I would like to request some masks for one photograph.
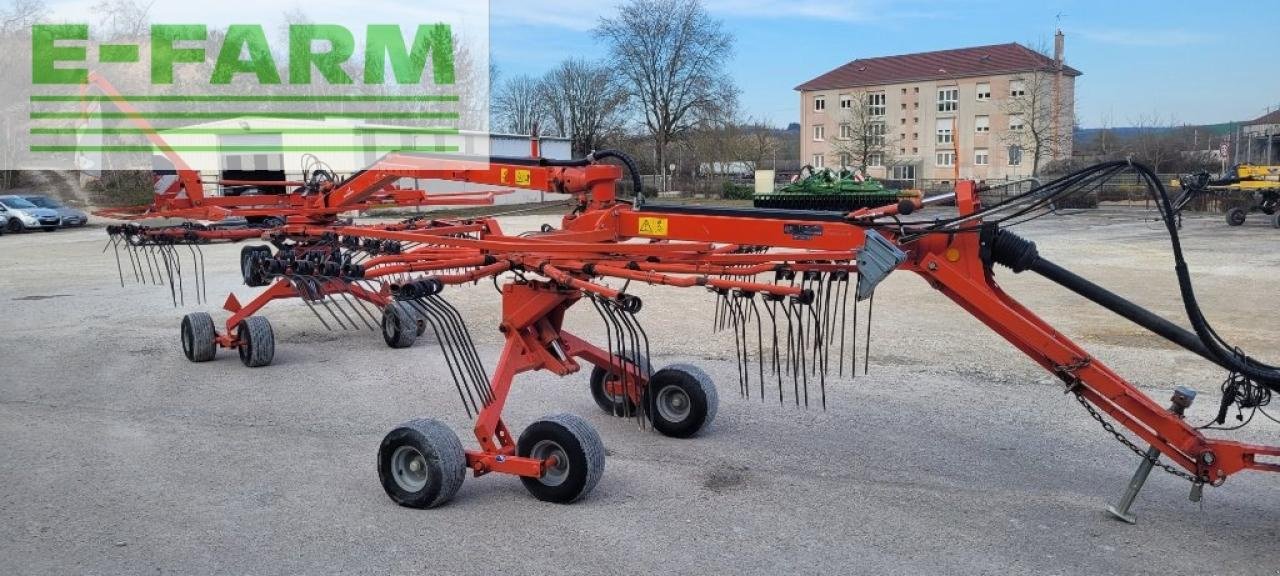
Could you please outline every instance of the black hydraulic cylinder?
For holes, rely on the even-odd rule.
[[[1204,344],[1196,334],[1070,271],[1055,264],[1039,255],[1034,242],[1026,240],[1007,230],[991,227],[984,230],[983,239],[985,248],[993,261],[1008,267],[1016,273],[1030,270],[1170,341],[1218,365],[1223,365]]]
[[[1177,325],[1156,314],[1041,257],[1029,268],[1040,275],[1166,339],[1213,362],[1218,363],[1196,334]]]

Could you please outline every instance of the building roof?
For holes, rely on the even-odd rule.
[[[1255,125],[1280,124],[1280,109],[1278,109],[1245,124],[1250,126]]]
[[[795,90],[806,91],[871,86],[909,82],[1016,73],[1039,70],[1054,71],[1054,60],[1017,43],[1003,44],[892,56],[857,59],[799,85]],[[1064,64],[1063,73],[1069,76],[1080,76],[1081,72]]]

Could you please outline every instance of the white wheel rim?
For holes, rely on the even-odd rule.
[[[664,420],[674,423],[681,422],[688,418],[691,412],[691,400],[686,392],[678,386],[670,385],[661,389],[658,393],[656,401],[656,407],[659,414]]]
[[[555,460],[554,465],[546,465],[540,481],[547,486],[558,486],[564,483],[568,478],[570,470],[570,464],[565,450],[557,443],[551,440],[541,440],[534,445],[530,452],[529,458],[545,461],[554,456]]]
[[[423,489],[427,484],[429,477],[426,459],[420,451],[410,446],[400,446],[393,453],[391,459],[391,470],[393,479],[398,486],[407,492],[415,493]]]

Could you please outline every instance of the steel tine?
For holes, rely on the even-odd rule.
[[[194,293],[198,305],[203,303],[201,292],[202,281],[200,277],[200,272],[198,268],[198,262],[196,254],[196,247],[192,244],[187,244],[186,246],[191,255],[193,283],[195,283]]]
[[[463,385],[445,348],[446,344],[435,318],[425,308],[425,304],[416,300],[405,300],[409,305],[420,313],[431,327],[439,343],[449,371],[459,394],[460,399],[469,418],[473,418],[473,413],[478,414],[478,409],[473,410],[475,406],[474,397],[471,396],[469,388],[464,393]]]
[[[590,294],[589,297],[603,324],[605,324],[606,340],[606,344],[609,361],[609,367],[605,374],[617,374],[621,379],[621,375],[614,363],[615,357],[613,343],[613,334],[610,328],[608,319],[599,301],[599,298],[594,294]],[[617,406],[612,406],[612,410],[618,410]],[[621,416],[620,413],[615,412],[614,416]]]
[[[464,404],[470,401],[469,417],[472,410],[478,414],[479,408],[470,382],[463,371],[463,367],[457,363],[453,348],[452,340],[447,330],[441,331],[442,319],[437,316],[435,311],[427,305],[425,299],[415,299],[407,301],[427,317],[432,326],[452,377],[460,390],[466,389]]]
[[[327,302],[327,297],[320,288],[317,281],[313,278],[309,277],[299,277],[305,284],[308,288],[309,296],[321,305],[331,316],[343,331],[347,331],[348,327],[342,321],[332,309]]]
[[[434,308],[447,323],[446,325],[452,330],[455,343],[459,348],[460,356],[465,362],[476,387],[482,394],[486,406],[492,401],[491,383],[480,359],[474,343],[470,336],[469,331],[461,315],[451,303],[436,294],[422,300]]]
[[[623,395],[623,400],[620,404],[620,416],[631,417],[629,398],[632,390],[630,377],[625,368],[628,357],[626,346],[627,346],[624,330],[615,314],[614,305],[612,301],[605,299],[601,299],[601,308],[607,317],[613,341],[617,343],[618,354],[612,358],[610,362],[616,362],[614,368],[621,384]]]
[[[784,302],[782,309],[787,320],[787,343],[788,349],[786,370],[792,376],[793,384],[793,397],[797,407],[799,404],[799,394],[798,383],[793,366],[798,366],[798,362],[793,362],[795,329],[794,329],[791,311],[792,304],[789,302]]]
[[[826,407],[825,384],[825,378],[827,371],[827,356],[826,352],[827,348],[825,337],[820,329],[817,334],[818,344],[822,349],[822,354],[817,356],[816,361],[821,363],[821,367],[815,369],[818,376],[820,385],[822,406],[825,411]],[[817,311],[810,307],[811,313],[817,316]]]
[[[642,357],[647,359],[647,355],[642,356],[640,350],[641,340],[640,335],[643,330],[634,314],[625,310],[618,303],[616,312],[622,325],[626,328],[630,341],[632,353],[630,363],[635,366],[637,374],[642,375]],[[635,414],[638,426],[645,427],[644,416],[647,412],[638,406]],[[639,392],[638,388],[642,385],[638,377],[631,377],[632,389]],[[644,339],[647,341],[647,334]]]
[[[757,330],[757,360],[760,389],[760,395],[762,402],[764,399],[764,368],[763,339],[762,320],[756,300],[750,297],[752,313],[754,317]]]
[[[864,359],[864,376],[868,374],[869,368],[869,358],[871,343],[872,319],[875,291],[873,290],[868,299],[867,326]]]
[[[859,303],[856,297],[856,289],[860,276],[860,270],[855,272],[855,278],[851,286],[855,291],[855,296],[852,314],[852,322],[850,334],[851,338],[850,348],[851,354],[850,366],[851,374],[851,379],[856,379],[856,366],[858,343],[858,323]]]
[[[118,241],[114,239],[108,244],[112,247],[117,267],[121,287],[123,288],[125,284],[123,275],[123,271],[120,258]]]
[[[338,293],[341,297],[343,302],[345,302],[356,314],[371,332],[376,330],[373,323],[370,323],[369,319],[362,313],[361,309],[352,302],[352,298],[348,295],[346,291],[343,291]]]
[[[778,350],[777,325],[776,308],[777,301],[771,297],[767,300],[765,308],[769,315],[772,327],[771,334],[772,339],[771,368],[777,378],[780,406],[783,402],[783,396],[780,364]],[[762,401],[764,400],[762,394]]]
[[[838,287],[841,293],[839,306],[840,322],[840,337],[838,354],[839,370],[839,377],[843,378],[843,371],[845,360],[845,345],[847,326],[846,320],[847,304],[849,288],[848,275],[846,270],[842,276],[840,285]]]
[[[486,406],[492,401],[492,392],[490,383],[475,348],[465,324],[454,306],[445,299],[437,295],[426,299],[440,314],[452,331],[455,349],[459,357],[460,365],[465,365],[472,380],[471,381]]]

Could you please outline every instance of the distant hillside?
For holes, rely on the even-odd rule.
[[[1075,133],[1075,148],[1086,148],[1091,145],[1098,135],[1108,130],[1119,140],[1124,140],[1139,135],[1145,130],[1152,130],[1158,132],[1165,132],[1175,130],[1191,129],[1199,131],[1204,137],[1214,137],[1233,134],[1239,123],[1221,123],[1209,125],[1157,127],[1153,128],[1135,127],[1089,128],[1077,129]]]

